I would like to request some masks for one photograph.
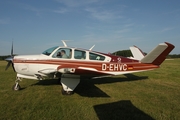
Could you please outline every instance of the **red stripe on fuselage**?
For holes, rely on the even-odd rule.
[[[108,62],[94,61],[76,60],[54,60],[50,59],[44,60],[31,60],[15,59],[13,60],[14,64],[18,63],[29,64],[46,64],[59,65],[59,68],[75,68],[82,67],[93,68],[97,70],[97,72],[113,72],[136,71],[152,69],[160,67],[155,65],[149,64],[144,64],[137,62]],[[81,69],[80,71],[82,71]],[[60,67],[61,66],[63,67]]]

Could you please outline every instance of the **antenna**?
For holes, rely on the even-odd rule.
[[[91,51],[95,46],[94,44],[89,50]]]
[[[64,46],[67,47],[67,45],[65,41],[70,41],[68,40],[60,40],[62,41]]]

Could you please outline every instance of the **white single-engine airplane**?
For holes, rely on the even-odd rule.
[[[174,45],[166,42],[160,44],[155,48],[148,54],[144,55],[140,49],[136,46],[130,47],[130,49],[134,57],[133,58],[129,58],[118,56],[103,53],[92,51],[94,45],[88,50],[71,47],[68,47],[66,43],[62,40],[64,47],[53,47],[45,51],[39,55],[27,55],[13,56],[13,43],[12,46],[11,53],[11,57],[5,59],[8,63],[5,70],[12,64],[14,71],[18,73],[15,81],[15,85],[13,86],[13,90],[19,90],[20,86],[18,82],[23,78],[30,79],[42,80],[46,78],[61,78],[62,89],[62,93],[68,95],[72,94],[77,85],[79,84],[81,75],[91,75],[95,77],[93,78],[100,77],[104,77],[108,76],[126,74],[130,73],[146,71],[156,69],[154,68],[159,68],[160,64],[165,60],[167,55],[174,49]]]

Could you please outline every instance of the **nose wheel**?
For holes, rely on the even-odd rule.
[[[22,80],[18,77],[17,77],[15,81],[15,83],[12,87],[13,90],[17,91],[21,89],[21,88],[18,82]]]
[[[20,86],[18,82],[14,84],[12,88],[12,89],[16,91],[20,90],[21,87]]]

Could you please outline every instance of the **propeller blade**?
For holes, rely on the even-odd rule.
[[[12,40],[12,44],[11,53],[11,58],[13,55],[13,42]]]
[[[14,63],[12,61],[12,67],[14,72],[16,72],[14,67]]]
[[[11,64],[11,61],[9,61],[7,65],[5,70],[7,70]]]
[[[15,70],[13,60],[14,56],[13,55],[13,40],[12,42],[11,55],[11,56],[5,59],[8,63],[5,69],[6,71],[8,69],[11,64],[12,64],[12,66],[15,73]]]

